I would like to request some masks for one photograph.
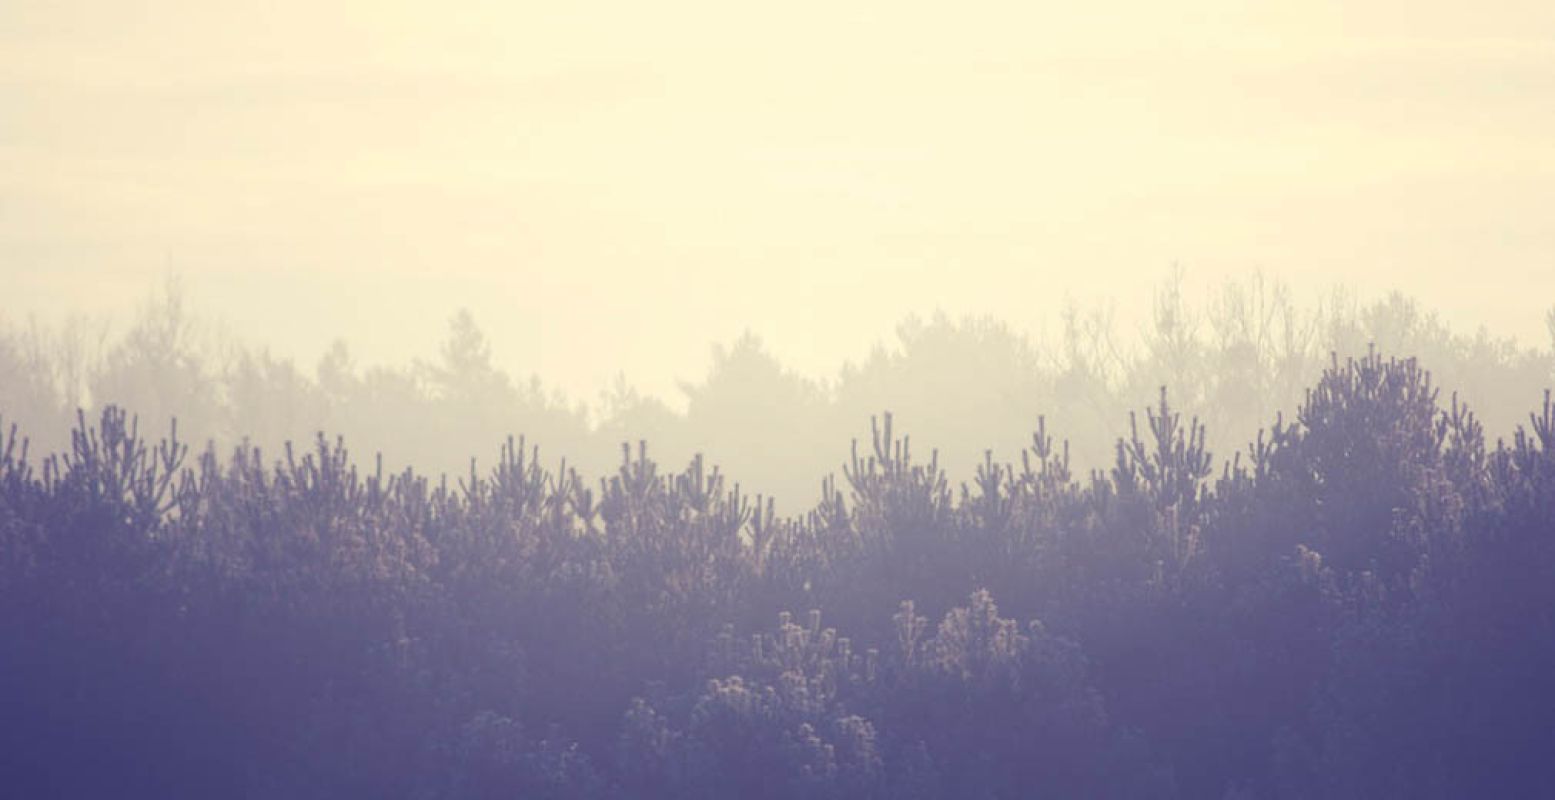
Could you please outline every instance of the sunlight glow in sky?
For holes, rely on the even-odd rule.
[[[470,307],[504,365],[590,399],[616,372],[665,397],[706,367],[709,345],[753,329],[783,360],[818,376],[861,354],[909,312],[990,313],[1029,331],[1053,330],[1065,302],[1116,302],[1120,318],[1147,308],[1149,291],[1176,262],[1200,288],[1259,268],[1314,297],[1339,281],[1366,295],[1401,287],[1456,323],[1540,342],[1555,290],[1555,10],[1547,0],[1230,2],[860,2],[460,3],[9,0],[0,7],[0,272],[6,320],[76,311],[126,314],[171,270],[182,274],[198,309],[228,321],[235,333],[311,362],[340,336],[367,362],[431,356],[454,309]]]

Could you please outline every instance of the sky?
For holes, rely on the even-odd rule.
[[[1180,264],[1192,290],[1259,270],[1314,298],[1340,283],[1365,296],[1400,287],[1457,325],[1543,342],[1545,313],[1555,302],[1555,4],[1545,0],[1414,0],[971,2],[495,2],[457,3],[5,0],[0,22],[0,315],[127,314],[171,273],[180,275],[193,304],[242,337],[311,363],[340,337],[367,363],[432,357],[454,311],[470,308],[502,365],[588,399],[619,374],[665,397],[706,370],[711,346],[750,330],[799,371],[824,376],[884,338],[907,313],[990,314],[1041,337],[1068,304],[1111,304],[1125,321],[1147,309],[1151,289]]]

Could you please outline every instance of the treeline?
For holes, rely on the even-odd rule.
[[[666,463],[683,463],[699,452],[710,454],[749,491],[777,498],[783,512],[802,511],[841,458],[860,421],[889,407],[938,450],[951,474],[971,474],[990,447],[999,460],[1011,459],[1040,414],[1073,440],[1072,463],[1082,471],[1110,465],[1113,439],[1125,434],[1128,410],[1150,403],[1160,385],[1172,385],[1174,405],[1206,422],[1216,452],[1236,450],[1280,411],[1294,410],[1333,352],[1362,355],[1373,344],[1383,352],[1413,354],[1432,366],[1441,384],[1459,392],[1497,436],[1510,432],[1555,374],[1555,327],[1548,347],[1523,345],[1483,333],[1458,333],[1402,295],[1364,303],[1340,293],[1313,307],[1298,306],[1287,287],[1257,278],[1228,283],[1199,303],[1185,296],[1179,274],[1156,287],[1153,313],[1143,323],[1119,325],[1104,308],[1067,310],[1048,340],[1033,342],[1001,323],[984,319],[910,318],[868,356],[821,382],[795,374],[749,335],[715,350],[708,374],[685,384],[684,408],[670,406],[621,381],[590,404],[564,396],[535,379],[512,376],[497,367],[488,341],[470,314],[456,314],[435,357],[402,365],[359,365],[346,344],[337,344],[315,365],[302,365],[224,335],[193,312],[173,285],[156,296],[119,332],[82,319],[67,325],[0,328],[0,409],[30,433],[39,452],[65,449],[76,410],[118,405],[159,426],[176,415],[186,439],[199,447],[212,438],[223,451],[245,440],[273,456],[286,441],[309,442],[320,430],[345,437],[360,454],[382,453],[390,470],[411,466],[431,476],[467,474],[472,454],[488,469],[495,442],[516,431],[540,446],[549,466],[566,463],[592,475],[612,471],[620,442],[646,439]]]
[[[492,469],[441,480],[356,462],[333,440],[267,454],[249,447],[191,452],[174,437],[155,444],[116,408],[80,422],[63,454],[27,458],[14,430],[0,444],[0,780],[15,796],[312,797],[1382,797],[1549,796],[1555,781],[1555,473],[1555,411],[1547,392],[1511,438],[1491,443],[1465,402],[1441,395],[1417,362],[1372,356],[1328,364],[1293,415],[1276,422],[1228,460],[1213,457],[1200,421],[1182,416],[1163,390],[1142,413],[1127,415],[1109,467],[1081,476],[1044,420],[1013,459],[987,458],[962,485],[883,416],[807,514],[781,517],[698,458],[675,472],[630,447],[604,481],[546,469],[524,441],[508,443]]]

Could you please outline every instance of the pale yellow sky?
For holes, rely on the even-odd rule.
[[[1377,2],[860,2],[456,3],[7,0],[0,8],[0,275],[6,316],[129,310],[170,268],[183,274],[197,305],[244,335],[310,361],[341,335],[369,362],[431,355],[453,309],[470,306],[505,365],[588,398],[616,372],[661,395],[706,368],[708,345],[752,328],[787,362],[819,375],[862,353],[908,312],[990,313],[1032,331],[1056,319],[1066,298],[1115,301],[1121,317],[1145,307],[1149,289],[1177,262],[1200,287],[1259,268],[1313,295],[1340,281],[1366,294],[1402,287],[1456,323],[1538,340],[1555,288],[1555,2],[1524,0]]]

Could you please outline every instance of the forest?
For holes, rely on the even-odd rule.
[[[1229,284],[1204,308],[1167,282],[1138,341],[1124,342],[1104,312],[1070,310],[1056,342],[1039,345],[990,320],[908,319],[889,344],[822,384],[788,371],[751,336],[720,349],[680,412],[623,384],[591,408],[499,370],[474,319],[456,315],[437,361],[363,369],[338,345],[312,373],[249,346],[204,346],[176,292],[158,295],[117,339],[78,326],[6,328],[0,341],[0,784],[14,797],[513,798],[1542,797],[1555,789],[1555,401],[1555,314],[1549,349],[1454,330],[1404,296],[1302,309],[1282,287],[1255,281]]]

